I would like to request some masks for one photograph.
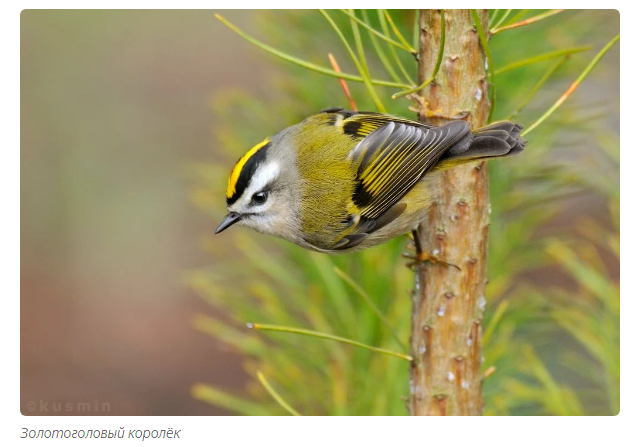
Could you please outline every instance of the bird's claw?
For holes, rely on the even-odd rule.
[[[438,257],[425,252],[415,253],[417,254],[403,253],[402,257],[409,259],[413,260],[405,265],[409,268],[412,268],[420,264],[424,264],[428,262],[448,267],[453,267],[460,271],[462,270],[459,266],[445,261]]]

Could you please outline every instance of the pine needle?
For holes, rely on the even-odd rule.
[[[390,45],[388,45],[390,51],[401,73],[407,81],[409,85],[407,88],[411,88],[414,82],[414,79],[407,72],[395,49]],[[378,14],[378,19],[383,32],[385,35],[390,36],[387,21],[384,15],[384,10],[377,10]]]
[[[561,56],[564,56],[576,53],[587,51],[593,48],[593,45],[586,45],[588,46],[575,47],[546,53],[525,59],[511,63],[495,70],[496,75],[518,68],[519,68]]]
[[[258,379],[267,391],[274,399],[279,404],[289,413],[294,416],[300,416],[300,414],[289,405],[275,390],[269,383],[261,371],[257,371],[256,375]]]
[[[498,27],[507,19],[510,14],[512,10],[513,9],[506,9],[502,16],[498,20],[494,26],[493,17],[490,21],[490,29],[493,29]]]
[[[387,10],[383,10],[384,14],[392,29],[394,33],[402,43],[404,45],[405,49],[415,55],[417,52],[407,41],[396,26],[392,18]]]
[[[490,35],[495,35],[501,32],[506,30],[524,26],[531,24],[549,17],[564,11],[564,9],[558,9],[554,10],[550,10],[546,12],[524,20],[522,21],[507,25],[500,28],[495,28],[490,31]]]
[[[347,83],[344,79],[339,79],[340,84],[349,102],[352,111],[357,111],[357,108],[355,102],[352,97],[349,90]],[[341,73],[341,70],[336,60],[330,52],[328,55],[331,65],[336,72]]]
[[[491,91],[491,102],[488,120],[490,123],[492,120],[493,112],[495,107],[496,99],[495,73],[493,61],[489,46],[488,40],[483,27],[479,16],[476,9],[472,9],[473,20],[485,54],[487,61],[489,73],[489,83]]]
[[[407,51],[411,51],[405,47],[405,46],[390,38],[374,28],[369,24],[360,19],[353,13],[347,10],[341,9],[340,11],[346,15],[352,20],[356,22],[359,25],[368,30],[370,34],[395,46],[399,48]]]
[[[569,59],[569,56],[565,56],[554,64],[544,73],[542,77],[534,87],[531,91],[520,104],[513,113],[503,119],[510,120],[520,113],[533,98],[539,90],[550,78],[558,69],[562,65]]]
[[[445,21],[444,10],[440,10],[441,16],[441,35],[438,58],[435,66],[431,76],[420,85],[411,89],[399,92],[392,95],[392,99],[396,99],[402,97],[418,92],[427,87],[430,83],[434,81],[439,71],[443,57],[444,52],[445,40]]]
[[[396,82],[399,83],[401,82],[399,76],[393,67],[388,58],[386,53],[382,47],[380,42],[376,39],[372,37],[371,42],[382,64],[385,68],[390,77]],[[363,17],[364,21],[371,27],[371,23],[370,22],[366,11],[363,11]]]
[[[356,42],[361,58],[359,60],[346,38],[338,26],[328,13],[324,9],[319,9],[319,11],[332,27],[342,42],[353,61],[364,82],[366,88],[371,98],[375,104],[379,112],[385,113],[385,109],[373,87],[366,63],[364,59],[364,55],[359,38],[359,33],[357,30],[357,25],[354,26],[354,34],[356,38]]]
[[[585,69],[558,100],[537,120],[521,133],[523,136],[530,132],[537,127],[556,111],[577,88],[603,57],[613,46],[620,38],[619,34],[603,47],[603,48],[591,61]]]
[[[371,351],[397,357],[411,362],[414,359],[409,355],[367,345],[363,343],[342,337],[310,330],[280,326],[266,324],[248,323],[247,327],[251,329],[272,331],[293,333],[297,334],[310,336],[339,342],[367,349]]]
[[[391,333],[393,337],[402,349],[408,349],[405,343],[402,342],[395,332],[392,325],[386,318],[383,313],[375,304],[371,298],[354,279],[337,267],[334,268],[336,273],[360,295],[368,306],[372,309]]]
[[[364,77],[346,73],[339,73],[333,70],[327,68],[295,57],[269,46],[250,36],[228,21],[218,14],[215,14],[216,18],[246,40],[271,54],[291,63],[316,72],[330,76],[357,82],[365,82]],[[371,79],[370,82],[375,85],[399,88],[410,88],[410,84],[405,84],[397,82],[382,80]]]

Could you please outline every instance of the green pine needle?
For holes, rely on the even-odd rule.
[[[267,391],[274,399],[279,404],[289,413],[294,416],[300,416],[300,414],[283,399],[268,382],[264,375],[261,371],[257,371],[256,375],[258,379]]]
[[[334,268],[336,273],[360,295],[368,306],[372,309],[391,333],[395,340],[402,349],[408,350],[408,346],[402,342],[395,332],[391,324],[384,315],[382,311],[377,307],[369,295],[357,283],[357,282],[346,273],[337,267]]]
[[[277,57],[312,71],[342,79],[358,82],[365,82],[364,77],[341,72],[337,72],[328,68],[297,58],[265,44],[250,36],[228,21],[218,14],[215,14],[216,18],[249,42]],[[390,81],[372,79],[370,82],[375,85],[399,88],[410,88],[410,84],[406,84]]]
[[[444,10],[440,10],[441,16],[441,34],[439,50],[437,61],[431,76],[420,85],[411,89],[399,92],[392,95],[392,99],[395,99],[409,95],[409,94],[418,92],[422,90],[427,87],[430,83],[434,81],[439,71],[443,57],[445,44],[445,15]]]
[[[396,26],[391,16],[387,10],[382,10],[394,33],[402,43],[407,51],[413,54],[417,54],[417,51],[410,45]]]
[[[479,16],[476,9],[472,9],[473,20],[479,36],[483,50],[487,59],[489,74],[489,84],[491,91],[491,102],[488,120],[490,123],[492,120],[493,112],[495,107],[496,99],[495,73],[493,61],[488,42],[487,36],[483,27]]]
[[[538,82],[525,98],[516,109],[513,113],[504,118],[504,120],[511,120],[523,110],[526,106],[533,98],[539,90],[550,78],[559,68],[562,65],[569,59],[569,56],[565,56],[554,64],[546,71]]]
[[[523,131],[521,135],[525,135],[533,130],[537,127],[553,114],[566,100],[580,84],[589,74],[602,58],[613,46],[620,38],[619,34],[605,45],[601,51],[595,56],[584,70],[565,92],[542,116]]]
[[[593,48],[593,45],[586,45],[588,46],[575,47],[551,52],[524,59],[519,61],[513,62],[495,70],[496,75],[515,69],[558,57],[565,56],[581,52],[587,51]]]
[[[341,9],[340,11],[349,17],[353,21],[354,21],[359,25],[368,30],[371,35],[376,37],[389,43],[399,48],[404,50],[409,51],[406,47],[394,40],[385,35],[360,19],[351,11]]]
[[[367,345],[363,343],[342,337],[310,330],[304,329],[265,324],[248,323],[247,327],[251,329],[271,331],[294,333],[297,334],[310,336],[339,342],[367,349],[371,351],[397,357],[411,362],[414,359],[409,355]]]

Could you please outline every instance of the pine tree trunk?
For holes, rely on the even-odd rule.
[[[445,265],[428,263],[418,267],[413,300],[411,346],[414,361],[410,370],[410,412],[414,415],[480,415],[482,411],[482,316],[485,304],[487,238],[489,223],[488,173],[485,162],[467,164],[441,173],[442,186],[438,191],[428,219],[418,230],[423,250],[459,267],[461,271]],[[485,58],[470,10],[446,10],[445,15],[446,34],[443,60],[437,78],[420,93],[425,102],[419,117],[421,121],[441,125],[451,118],[467,120],[473,129],[486,124],[490,108]],[[441,10],[420,10],[419,84],[429,78],[438,58],[441,30]],[[488,24],[488,10],[477,10],[485,30]]]

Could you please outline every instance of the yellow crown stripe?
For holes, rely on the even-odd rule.
[[[243,168],[247,161],[258,151],[262,148],[269,142],[269,138],[266,138],[265,140],[259,143],[250,149],[246,154],[242,156],[233,169],[229,178],[227,188],[226,194],[227,198],[231,198],[234,194],[236,190],[236,185]]]

